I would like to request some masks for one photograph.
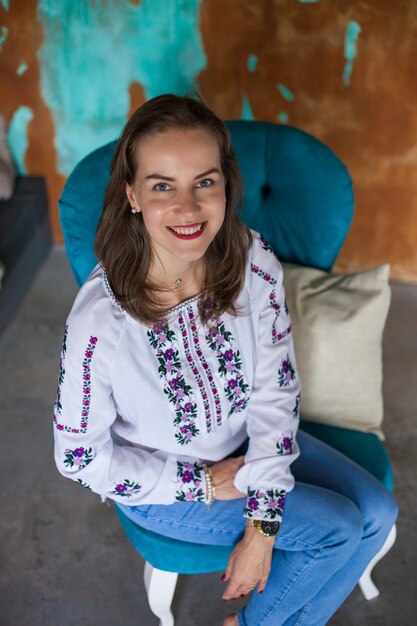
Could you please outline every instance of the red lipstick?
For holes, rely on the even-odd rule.
[[[194,233],[188,235],[179,233],[175,231],[172,227],[168,227],[171,233],[178,238],[184,240],[190,240],[198,238],[204,232],[206,224],[206,222],[203,222],[201,228]],[[198,225],[198,223],[196,224],[192,224],[184,226],[179,226],[176,228],[190,228],[194,227]]]

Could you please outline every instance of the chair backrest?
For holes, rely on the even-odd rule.
[[[262,233],[271,244],[280,260],[330,271],[349,229],[353,214],[353,195],[351,178],[346,168],[330,149],[314,137],[293,127],[255,121],[232,121],[226,123],[232,135],[232,142],[243,174],[245,186],[245,199],[242,217],[249,226]],[[108,181],[110,164],[116,142],[111,142],[88,155],[76,167],[68,179],[59,204],[61,221],[68,258],[79,286],[84,282],[97,262],[93,250],[95,234],[102,208],[105,189]]]

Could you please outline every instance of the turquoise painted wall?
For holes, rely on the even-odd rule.
[[[196,88],[196,77],[206,64],[199,28],[199,10],[201,0],[141,0],[138,7],[127,0],[109,0],[105,3],[68,0],[39,0],[38,17],[43,27],[44,43],[39,52],[42,96],[52,113],[55,129],[55,144],[58,156],[58,171],[67,176],[79,160],[92,150],[117,137],[127,118],[129,107],[129,86],[134,82],[141,83],[147,99],[166,92],[182,94]]]
[[[28,146],[27,128],[29,123],[33,118],[33,111],[28,107],[24,106],[20,106],[15,112],[9,125],[7,135],[8,142],[11,147],[12,156],[15,164],[17,173],[20,175],[26,175],[25,156]]]

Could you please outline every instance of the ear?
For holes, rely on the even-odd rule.
[[[138,213],[142,211],[141,210],[140,208],[133,190],[133,187],[131,186],[126,182],[125,185],[125,190],[129,203],[131,207],[131,211],[134,213]]]

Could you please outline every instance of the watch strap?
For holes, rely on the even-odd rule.
[[[269,521],[250,518],[249,517],[247,525],[250,527],[254,527],[261,534],[266,537],[275,536],[278,532],[280,528],[280,523],[277,521]]]

